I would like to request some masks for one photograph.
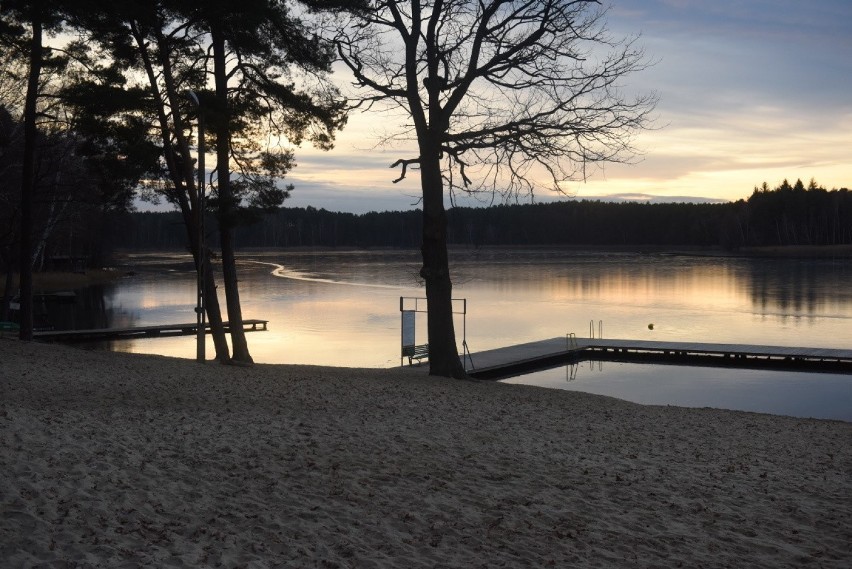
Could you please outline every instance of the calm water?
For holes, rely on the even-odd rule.
[[[844,348],[852,347],[852,268],[846,260],[769,260],[618,253],[569,253],[546,250],[459,251],[452,255],[455,297],[467,299],[467,315],[457,315],[457,340],[465,336],[471,352],[573,333],[588,337],[591,320],[604,337]],[[418,277],[419,252],[268,252],[243,255],[239,266],[244,317],[269,319],[269,331],[247,335],[256,362],[387,367],[399,364],[400,327],[399,298],[424,296]],[[77,308],[66,308],[63,318],[74,327],[143,325],[195,321],[195,278],[188,256],[158,254],[130,256],[127,266],[137,274],[79,297]],[[680,368],[604,363],[604,371],[585,371],[572,381],[570,368],[547,372],[558,379],[525,378],[538,384],[590,391],[624,385],[611,394],[634,400],[656,391],[671,395],[671,399],[653,397],[639,402],[740,408],[730,399],[686,399],[674,395],[684,385],[673,378],[684,376]],[[693,386],[699,375],[713,376],[704,392],[726,391],[720,385],[780,384],[782,376],[802,379],[806,374],[689,368]],[[195,337],[114,342],[111,349],[195,358]],[[850,387],[852,376],[833,376],[846,388],[841,403],[851,410]],[[425,314],[418,316],[417,341],[425,343]],[[733,398],[755,399],[748,389]],[[751,408],[783,413],[776,408]]]
[[[588,361],[541,371],[503,381],[505,382],[579,391],[610,396],[642,404],[671,405],[687,407],[710,407],[796,416],[852,421],[852,375],[813,373],[797,373],[752,369],[736,369],[713,367],[687,367],[604,361]]]

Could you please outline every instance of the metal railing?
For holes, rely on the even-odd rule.
[[[566,350],[574,350],[578,349],[577,341],[575,333],[566,333]]]
[[[589,336],[591,340],[595,338],[595,329],[594,322],[593,318],[590,322],[590,332]],[[602,331],[603,327],[602,320],[598,320],[598,339],[602,339],[603,337]]]

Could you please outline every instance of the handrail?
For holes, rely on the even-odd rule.
[[[593,318],[590,322],[590,331],[589,335],[590,339],[595,339],[594,328],[594,322]],[[603,339],[602,331],[603,327],[602,320],[598,320],[598,339]]]
[[[578,348],[576,337],[575,333],[566,333],[566,349],[570,350],[574,350]]]
[[[463,340],[463,358],[465,359],[469,359],[471,365],[471,369],[474,370],[476,369],[472,359],[472,356],[468,346],[466,340]]]

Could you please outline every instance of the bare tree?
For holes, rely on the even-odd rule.
[[[422,275],[426,284],[431,375],[465,377],[456,346],[451,306],[452,286],[447,259],[444,190],[489,191],[508,196],[532,195],[536,189],[547,187],[565,193],[564,182],[585,177],[590,164],[627,161],[633,154],[630,136],[647,125],[655,100],[654,95],[626,96],[619,89],[622,78],[647,66],[643,52],[635,45],[635,38],[614,39],[608,34],[599,2],[588,0],[431,0],[375,0],[367,11],[356,13],[337,35],[338,54],[354,75],[362,104],[377,109],[401,108],[410,121],[400,138],[411,137],[417,142],[417,155],[397,160],[401,181],[412,167],[420,170],[423,214]]]

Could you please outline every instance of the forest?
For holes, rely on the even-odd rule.
[[[448,210],[448,242],[458,246],[580,246],[584,245],[625,247],[638,245],[684,247],[715,247],[731,250],[746,246],[835,245],[852,243],[852,195],[847,188],[827,190],[813,181],[806,185],[799,179],[792,185],[786,180],[771,189],[766,183],[755,189],[749,199],[728,203],[648,203],[571,200],[549,203],[501,205],[481,208],[457,207]],[[373,247],[418,248],[420,241],[422,220],[419,210],[357,214],[328,211],[324,209],[282,207],[261,217],[253,224],[239,227],[236,232],[237,246],[243,248],[332,247]],[[135,212],[123,215],[113,242],[119,248],[135,250],[186,249],[185,231],[179,213]]]

